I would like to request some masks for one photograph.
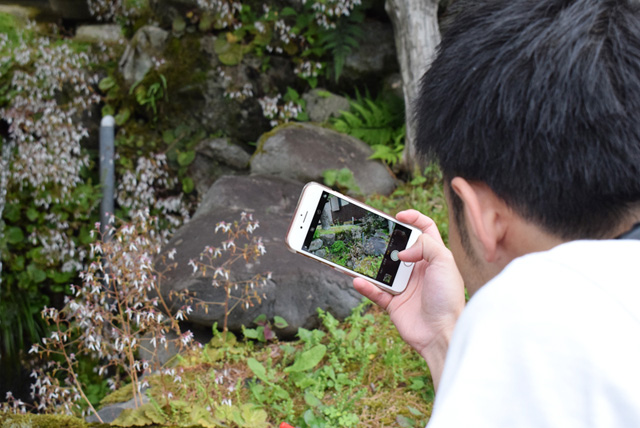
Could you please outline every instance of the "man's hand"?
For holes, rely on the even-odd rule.
[[[354,279],[355,289],[388,312],[402,338],[425,358],[431,372],[435,387],[437,388],[444,364],[450,338],[456,322],[465,304],[464,291],[464,284],[451,253],[445,246],[433,220],[415,210],[409,210],[397,213],[397,219],[402,222],[413,225],[422,230],[423,233],[412,247],[399,253],[399,258],[404,261],[416,263],[407,287],[403,293],[395,296],[385,292],[364,279],[358,278]]]

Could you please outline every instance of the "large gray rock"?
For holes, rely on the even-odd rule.
[[[258,174],[271,174],[293,179],[303,182],[314,181],[323,182],[323,172],[328,169],[337,169],[348,168],[353,174],[360,191],[366,196],[373,194],[389,194],[395,189],[395,179],[389,169],[380,162],[368,159],[373,152],[367,144],[353,137],[325,128],[309,124],[295,123],[278,128],[261,142],[251,163],[251,172]]]
[[[217,302],[224,302],[224,288],[211,286],[213,271],[208,270],[206,276],[199,273],[194,276],[189,260],[198,258],[205,246],[220,246],[226,235],[214,233],[215,226],[219,221],[231,222],[240,218],[240,212],[251,213],[261,225],[253,234],[262,237],[267,252],[255,262],[249,263],[239,262],[232,267],[231,278],[237,281],[247,280],[260,273],[272,272],[272,278],[262,290],[267,298],[261,304],[247,309],[238,307],[230,313],[229,328],[233,331],[240,331],[242,325],[249,326],[258,315],[265,313],[270,320],[277,315],[286,319],[290,326],[277,332],[279,337],[292,337],[300,327],[313,328],[318,326],[317,307],[327,310],[339,318],[345,318],[361,300],[360,295],[353,289],[350,278],[327,267],[301,256],[290,253],[285,246],[284,239],[303,184],[289,179],[262,175],[222,177],[213,184],[190,222],[177,231],[165,249],[163,255],[176,248],[177,268],[169,271],[161,283],[161,293],[168,300],[173,291],[189,290],[203,300]],[[221,327],[224,313],[220,306],[212,305],[207,310],[194,306],[194,312],[189,315],[189,322],[209,326],[216,322]],[[174,311],[179,304],[174,302]]]

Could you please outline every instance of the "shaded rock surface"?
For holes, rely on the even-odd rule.
[[[206,194],[211,185],[219,178],[225,175],[231,175],[244,174],[248,173],[248,167],[251,155],[238,145],[233,144],[226,138],[215,138],[201,141],[195,148],[196,156],[193,162],[189,167],[189,174],[193,178],[196,189],[200,195]]]
[[[100,409],[98,413],[103,422],[108,424],[112,422],[126,409],[132,409],[136,408],[136,404],[133,398],[130,400],[125,402],[107,405]],[[87,423],[97,423],[100,421],[93,413],[86,418]],[[142,404],[149,402],[149,398],[144,394],[141,394]]]
[[[90,25],[82,25],[77,27],[74,39],[78,41],[84,42],[97,43],[101,42],[108,43],[124,43],[126,40],[122,32],[120,25],[116,24],[94,24]]]
[[[395,189],[395,179],[389,169],[380,162],[368,159],[373,152],[367,144],[357,139],[326,128],[309,124],[290,124],[278,128],[261,142],[251,162],[251,172],[257,174],[272,174],[304,182],[315,181],[323,182],[323,172],[328,169],[341,169],[346,167],[353,172],[355,181],[364,195],[379,194],[389,194]]]
[[[137,31],[128,45],[119,62],[119,69],[127,83],[132,84],[143,78],[147,71],[153,67],[155,59],[162,56],[169,33],[161,28],[150,26],[144,26]]]
[[[366,36],[360,42],[358,47],[346,57],[344,67],[344,73],[346,78],[355,78],[375,74],[384,74],[393,72],[399,70],[394,39],[393,26],[389,23],[385,23],[378,21],[368,20],[363,23],[362,29]]]
[[[312,328],[318,327],[317,308],[322,308],[341,318],[348,316],[353,308],[360,302],[361,296],[353,289],[350,278],[324,266],[288,251],[284,241],[291,215],[295,207],[303,184],[287,178],[262,175],[222,177],[212,186],[190,222],[177,231],[165,249],[165,253],[175,248],[178,267],[170,271],[162,282],[161,291],[167,300],[172,290],[196,292],[198,297],[207,301],[224,302],[224,288],[211,286],[212,273],[194,275],[188,260],[197,258],[207,245],[220,246],[226,235],[213,233],[216,223],[223,221],[230,222],[240,218],[240,212],[251,213],[261,225],[253,234],[262,237],[267,253],[252,264],[239,263],[233,267],[231,277],[237,281],[247,280],[261,273],[272,272],[272,278],[262,290],[266,296],[261,305],[246,309],[236,308],[229,316],[229,329],[239,332],[242,325],[250,326],[255,318],[264,313],[270,320],[276,315],[283,317],[290,324],[287,328],[277,331],[279,337],[285,338],[294,336],[299,327]],[[208,326],[216,322],[221,326],[224,316],[222,307],[213,305],[207,309],[194,307],[194,312],[189,315],[189,322]]]
[[[346,98],[326,91],[321,89],[315,89],[303,95],[303,97],[306,103],[306,110],[312,122],[324,122],[328,120],[332,117],[337,117],[340,115],[340,111],[348,111],[350,107],[349,102]]]

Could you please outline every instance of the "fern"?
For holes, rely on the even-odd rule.
[[[335,28],[327,29],[321,32],[319,36],[319,43],[322,49],[331,53],[334,65],[333,70],[334,78],[337,83],[342,73],[347,56],[351,54],[354,49],[358,48],[360,40],[363,38],[364,34],[362,30],[361,25],[364,19],[364,14],[359,11],[354,11],[347,16],[342,16],[336,23]]]
[[[350,135],[367,143],[375,150],[371,159],[379,159],[390,165],[394,165],[400,160],[404,146],[405,129],[402,111],[404,110],[400,99],[378,97],[374,102],[367,93],[364,98],[356,91],[356,99],[350,101],[351,111],[342,111],[340,117],[334,119],[332,124],[335,130]]]

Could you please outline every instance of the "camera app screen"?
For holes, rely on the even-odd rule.
[[[411,232],[408,228],[393,221],[389,220],[333,195],[323,192],[304,243],[302,250],[391,286],[401,261],[397,258],[397,253],[405,249]]]

